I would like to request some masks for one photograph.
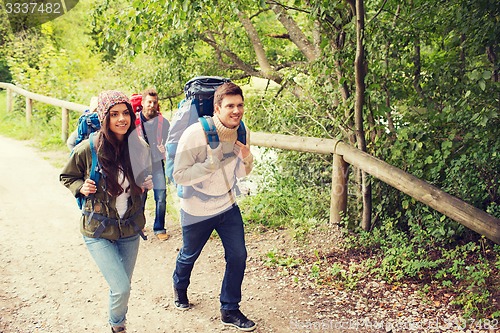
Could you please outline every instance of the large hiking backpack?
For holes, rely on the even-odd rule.
[[[133,112],[136,113],[136,117],[141,110],[142,112],[143,107],[142,106],[142,94],[139,94],[135,93],[130,96],[130,102],[133,109]],[[159,105],[158,107],[158,112],[159,110]]]
[[[136,114],[137,115],[142,109],[142,94],[132,94],[130,97],[130,102],[132,106],[134,114],[135,112]]]
[[[229,78],[210,76],[200,76],[189,80],[184,87],[185,97],[179,104],[178,109],[172,119],[166,146],[167,150],[167,156],[165,168],[166,177],[177,187],[177,195],[182,198],[187,197],[186,193],[192,193],[184,186],[176,185],[173,177],[174,161],[179,140],[185,130],[191,125],[199,120],[204,130],[207,138],[207,142],[212,149],[217,148],[219,141],[216,128],[212,118],[214,111],[214,93],[219,86],[226,82],[230,82]],[[238,129],[238,140],[246,145],[246,129],[242,120]]]
[[[91,133],[98,131],[100,129],[101,125],[100,121],[96,112],[91,112],[87,110],[78,118],[77,132],[77,136],[75,142],[75,146],[81,142],[89,137]]]

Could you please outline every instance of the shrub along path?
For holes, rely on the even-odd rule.
[[[0,333],[21,332],[43,332],[62,333],[69,332],[110,332],[107,323],[107,289],[106,284],[84,246],[78,229],[79,212],[71,195],[58,181],[59,170],[43,157],[52,161],[61,157],[39,152],[27,144],[0,136],[0,149],[2,156],[0,167],[0,314]],[[413,284],[396,287],[377,281],[370,281],[355,291],[343,290],[332,285],[318,286],[315,282],[317,273],[306,268],[315,258],[314,249],[331,252],[338,240],[336,232],[322,232],[312,237],[308,247],[298,247],[285,232],[273,232],[259,233],[255,231],[247,234],[249,258],[243,289],[242,311],[259,324],[256,332],[390,332],[426,332],[461,331],[458,312],[449,306],[445,295],[436,295],[435,300],[423,301]],[[155,239],[150,231],[148,241],[141,241],[139,257],[133,279],[133,286],[128,319],[129,332],[151,333],[156,332],[232,332],[237,330],[222,326],[219,320],[218,297],[224,266],[222,246],[216,237],[210,240],[195,267],[189,293],[193,308],[185,312],[176,311],[172,304],[171,277],[176,255],[181,242],[181,233],[177,221],[168,221],[166,225],[173,237],[164,242]],[[286,259],[290,254],[301,259],[296,262]],[[288,253],[281,259],[280,253]]]

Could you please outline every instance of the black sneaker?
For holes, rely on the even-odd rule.
[[[247,318],[239,309],[235,310],[221,310],[221,321],[224,325],[233,326],[237,328],[242,331],[248,331],[246,332],[252,331],[256,328],[256,324],[252,321]]]
[[[174,304],[177,309],[182,310],[188,310],[190,307],[189,301],[187,297],[187,289],[178,289],[174,288]]]

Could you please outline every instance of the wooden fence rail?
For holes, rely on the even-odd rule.
[[[26,97],[26,106],[25,113],[27,123],[31,122],[33,105],[33,100],[42,102],[54,106],[61,107],[61,138],[64,142],[68,137],[69,115],[69,110],[83,112],[90,107],[76,103],[61,100],[30,92],[11,84],[0,82],[0,88],[7,89],[7,99],[6,103],[7,107],[7,112],[11,112],[13,107],[13,92]]]
[[[347,144],[339,140],[308,137],[303,137],[256,132],[251,132],[251,144],[257,146],[313,153],[332,155],[332,180],[330,218],[330,222],[338,222],[347,208],[348,164],[355,166],[454,220],[488,238],[500,245],[500,220],[473,206],[410,174]],[[32,93],[10,84],[0,83],[0,88],[7,89],[7,110],[11,112],[13,104],[13,92],[26,96],[26,118],[29,122],[31,117],[32,99],[62,108],[62,140],[66,140],[68,133],[68,109],[82,112],[89,107],[84,105],[64,101]]]

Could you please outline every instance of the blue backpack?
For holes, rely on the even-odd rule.
[[[97,112],[91,112],[87,110],[78,118],[77,133],[77,137],[75,142],[75,146],[84,140],[88,138],[90,134],[99,130],[101,126],[98,116]]]
[[[215,125],[212,118],[214,111],[214,93],[219,86],[226,82],[230,82],[230,78],[226,78],[211,76],[200,76],[192,79],[187,82],[184,88],[186,98],[179,103],[178,110],[173,116],[167,140],[167,155],[165,169],[166,176],[177,188],[177,193],[179,197],[186,198],[192,195],[192,187],[181,186],[176,184],[173,178],[174,161],[179,140],[185,130],[191,125],[199,121],[204,129],[207,138],[207,142],[213,150],[219,146],[219,139]],[[246,145],[246,129],[242,120],[237,132],[239,141]]]

